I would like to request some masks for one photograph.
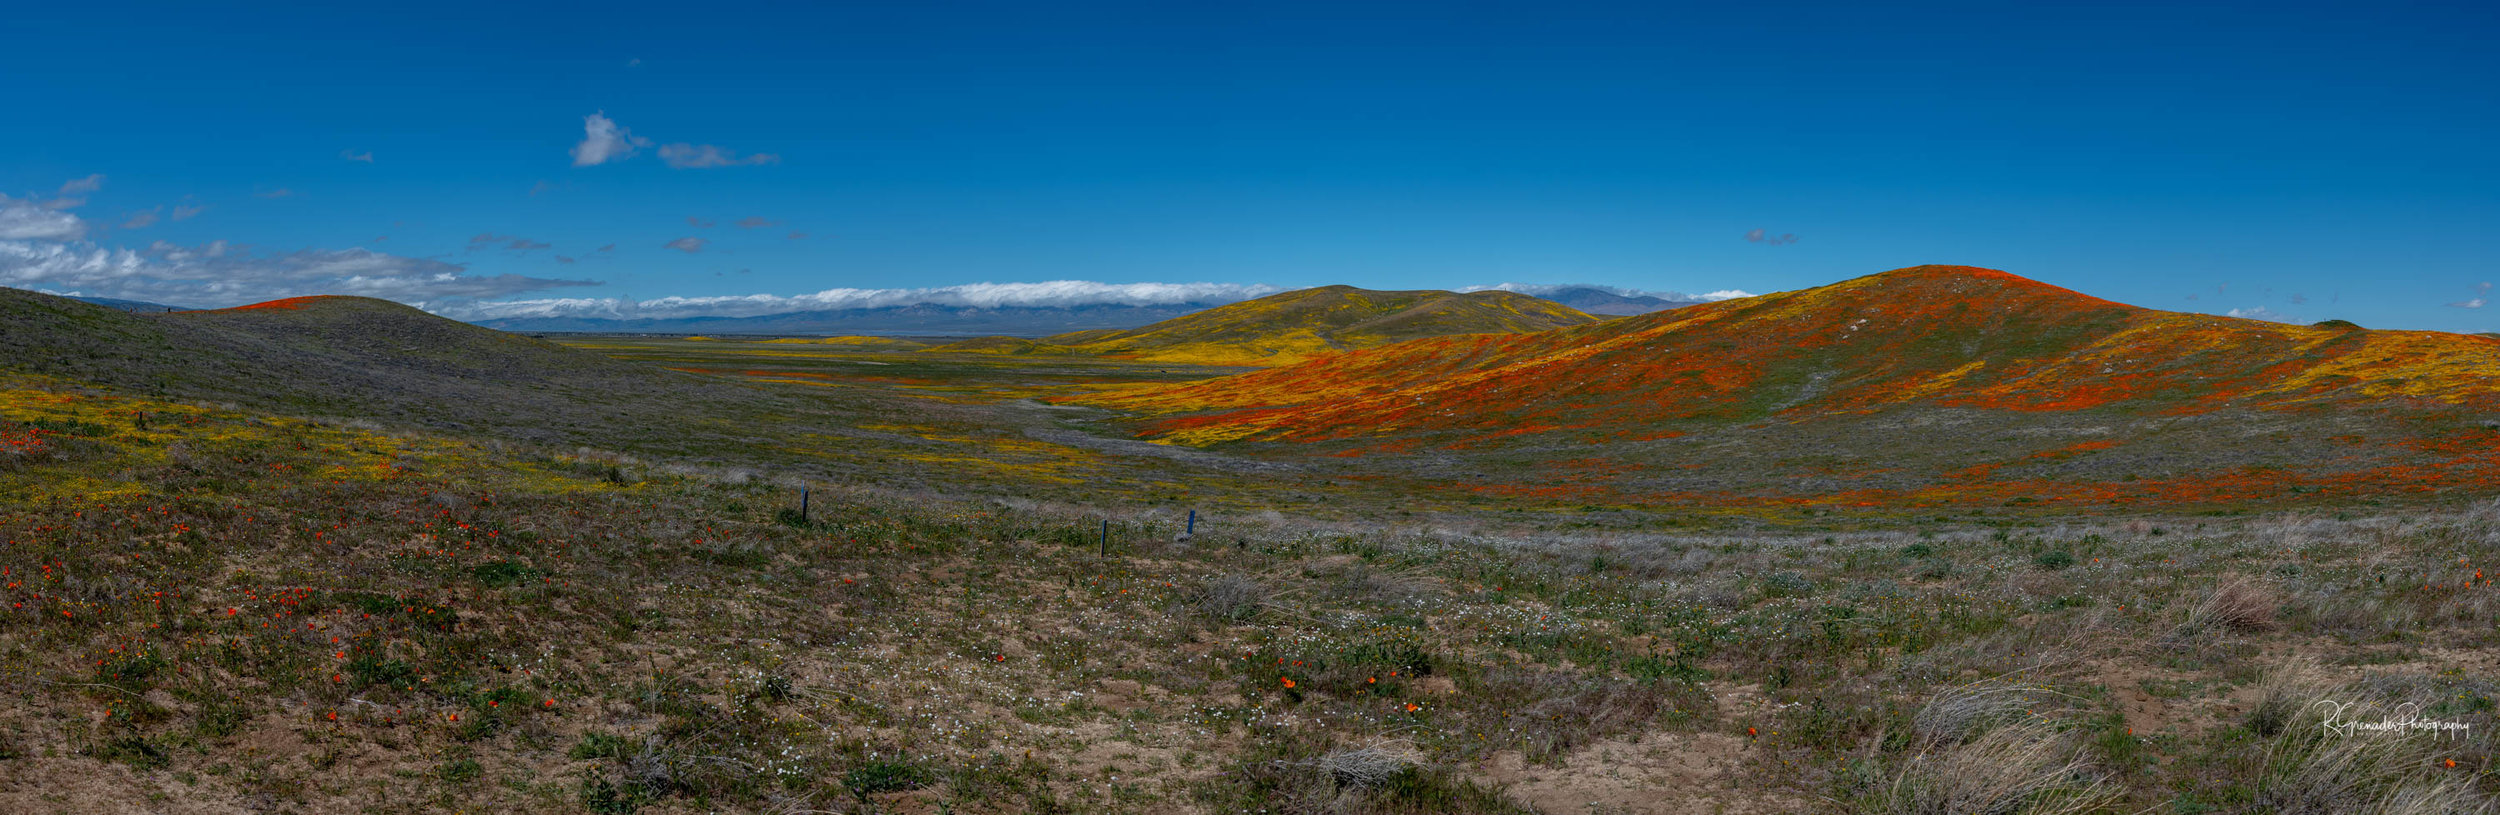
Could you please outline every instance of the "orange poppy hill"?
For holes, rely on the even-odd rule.
[[[2500,338],[2439,332],[2368,330],[2335,320],[2307,326],[2136,308],[1990,269],[1931,265],[1894,270],[1818,287],[1537,332],[1439,337],[1316,357],[1299,364],[1198,382],[1128,386],[1064,400],[1130,412],[1139,436],[1176,444],[1320,447],[1342,456],[1384,456],[1421,446],[1446,450],[1579,448],[1630,456],[1639,464],[1700,468],[1736,466],[1667,452],[1725,442],[1732,433],[1778,428],[1794,436],[1858,426],[1866,432],[1838,434],[1837,450],[1909,442],[1908,426],[2001,428],[2003,437],[1958,452],[1950,433],[1916,433],[1920,459],[1941,459],[1926,473],[1901,477],[1902,462],[1824,472],[1838,479],[1891,470],[1881,484],[1820,490],[1885,503],[2052,497],[2087,483],[2106,488],[2096,500],[2242,500],[2271,492],[2424,491],[2445,485],[2494,483],[2492,416],[2500,409]],[[2113,486],[2087,476],[2009,489],[2023,471],[2188,444],[2225,447],[2266,427],[2285,452],[2170,456]],[[1638,498],[1637,490],[1575,488],[1542,478],[1536,489],[1561,489],[1575,499]]]

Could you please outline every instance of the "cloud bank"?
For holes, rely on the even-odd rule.
[[[86,223],[77,216],[31,200],[15,199],[0,193],[0,240],[74,240],[84,237]]]
[[[219,241],[197,246],[184,246],[158,241],[143,251],[99,246],[87,241],[0,240],[0,285],[67,295],[112,297],[198,307],[222,307],[298,295],[339,294],[384,298],[414,305],[506,296],[561,287],[598,285],[595,281],[547,279],[510,274],[487,276],[469,274],[464,266],[435,260],[397,256],[362,249],[261,252]]]

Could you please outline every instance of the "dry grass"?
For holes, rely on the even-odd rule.
[[[2078,754],[2072,738],[2049,724],[2025,721],[1991,730],[1968,742],[1914,758],[1888,791],[1861,811],[1886,815],[2057,815],[2092,812],[2120,798],[2122,792],[2099,778],[2090,763]]]
[[[1946,688],[1937,692],[1915,715],[1912,722],[1915,734],[1927,743],[1948,745],[1968,742],[2002,725],[2019,722],[2042,720],[2051,706],[2063,706],[2066,696],[2044,686],[1997,678]]]
[[[2236,633],[2255,633],[2273,630],[2276,626],[2276,614],[2281,601],[2277,593],[2264,583],[2244,577],[2232,576],[2213,588],[2190,612],[2182,627],[2183,632],[2201,632],[2224,631]]]
[[[1334,750],[1314,760],[1311,765],[1340,788],[1366,791],[1380,789],[1401,774],[1409,771],[1419,764],[1413,744],[1403,740],[1386,740],[1359,747]]]

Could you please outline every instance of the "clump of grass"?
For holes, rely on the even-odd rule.
[[[1914,758],[1888,789],[1858,806],[1861,812],[1885,815],[1967,815],[1974,812],[1995,815],[2063,815],[2093,811],[2118,799],[2122,792],[2095,776],[2065,734],[2046,722],[2025,722],[1993,729],[1967,742]]]
[[[2249,729],[2270,738],[2254,789],[2255,805],[2262,811],[2300,815],[2365,812],[2371,815],[2442,815],[2495,812],[2500,803],[2478,792],[2466,779],[2440,776],[2439,753],[2455,746],[2442,740],[2336,727],[2337,723],[2373,722],[2402,715],[2438,695],[2421,688],[2382,681],[2332,682],[2310,662],[2293,662],[2276,669],[2265,681],[2265,696],[2250,716]]]
[[[1191,607],[1199,613],[1214,619],[1229,622],[1246,622],[1259,616],[1271,603],[1270,588],[1254,578],[1238,574],[1229,574],[1207,580],[1191,597]]]
[[[2061,695],[2045,687],[1999,679],[1989,679],[1944,689],[1938,692],[1913,716],[1913,731],[1925,742],[1939,744],[1956,744],[1970,741],[2000,725],[2024,719],[2038,719],[2041,707],[2059,702]]]
[[[844,786],[863,801],[876,794],[913,790],[926,786],[932,782],[932,775],[923,768],[904,762],[878,760],[865,763],[847,772],[843,778]]]
[[[1313,766],[1335,783],[1338,788],[1370,791],[1380,789],[1416,766],[1411,747],[1402,742],[1386,741],[1360,747],[1330,751],[1313,761]]]
[[[2272,630],[2276,622],[2276,612],[2279,602],[2274,592],[2261,583],[2241,577],[2233,577],[2225,580],[2208,593],[2191,611],[2178,633],[2188,636],[2220,631],[2251,633]]]

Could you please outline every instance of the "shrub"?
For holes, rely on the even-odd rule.
[[[1255,579],[1244,575],[1229,574],[1208,580],[1194,595],[1192,606],[1200,613],[1215,619],[1230,622],[1243,622],[1257,617],[1268,604],[1268,588]]]

